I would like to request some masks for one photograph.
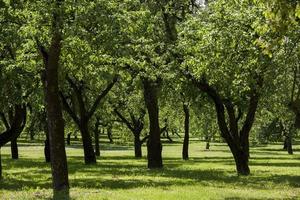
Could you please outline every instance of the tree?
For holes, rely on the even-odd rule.
[[[241,2],[229,1],[225,2],[220,0],[210,6],[208,10],[201,13],[196,18],[192,18],[188,25],[192,31],[181,33],[183,37],[182,44],[184,44],[184,49],[180,49],[185,53],[182,72],[191,83],[200,91],[205,93],[214,103],[219,128],[222,136],[228,145],[233,155],[236,165],[238,175],[247,175],[251,172],[248,165],[249,153],[249,136],[255,117],[259,101],[262,97],[261,92],[267,87],[263,87],[267,84],[272,84],[270,80],[276,72],[275,69],[271,75],[270,70],[274,64],[267,52],[263,52],[254,42],[258,39],[255,31],[252,27],[252,22],[262,20],[261,14],[259,9],[255,7],[249,7],[249,1],[239,1]]]
[[[84,93],[84,86],[85,88],[84,81],[77,85],[72,78],[68,77],[67,76],[67,80],[71,87],[76,98],[76,102],[73,101],[71,106],[68,100],[62,92],[60,92],[60,96],[62,100],[64,108],[71,117],[78,127],[81,133],[83,143],[85,164],[96,163],[96,157],[95,153],[93,149],[92,140],[91,136],[89,132],[89,121],[93,116],[96,110],[100,103],[116,83],[118,79],[115,77],[112,82],[108,84],[104,90],[99,93],[89,110],[88,111],[87,103],[84,99],[88,99]],[[78,115],[77,112],[77,107],[78,109]]]
[[[44,65],[44,69],[42,79],[45,89],[44,88],[45,93],[47,120],[48,124],[49,138],[51,161],[52,175],[54,195],[54,199],[61,195],[69,196],[69,187],[68,172],[64,138],[64,122],[62,114],[62,110],[59,97],[58,75],[59,71],[59,62],[61,53],[63,21],[64,1],[58,0],[50,4],[53,6],[51,23],[51,32],[52,36],[48,51],[38,40],[37,43],[38,47],[43,60]]]

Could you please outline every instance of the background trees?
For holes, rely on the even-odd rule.
[[[190,156],[189,148],[190,138],[195,136],[207,142],[206,149],[209,149],[209,143],[218,133],[227,144],[235,160],[237,173],[243,175],[250,175],[249,163],[251,143],[277,141],[284,139],[284,147],[292,154],[292,146],[300,120],[299,53],[299,4],[280,0],[275,2],[243,0],[190,1],[186,0],[144,1],[84,1],[55,0],[46,2],[0,1],[0,42],[0,81],[1,107],[0,112],[1,122],[0,147],[9,142],[16,146],[16,140],[23,130],[39,135],[44,130],[46,160],[51,159],[54,192],[63,190],[68,192],[69,185],[65,142],[66,132],[69,145],[72,136],[71,132],[81,132],[79,139],[83,144],[85,164],[94,163],[100,154],[99,136],[100,130],[106,129],[111,143],[113,134],[120,141],[131,141],[134,145],[135,158],[142,158],[142,144],[147,141],[147,153],[148,165],[150,169],[163,167],[162,148],[165,133],[174,132],[172,136],[166,134],[167,142],[182,142],[182,158],[187,161]],[[29,122],[26,126],[27,109]]]

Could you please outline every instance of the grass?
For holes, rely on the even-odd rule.
[[[282,145],[271,145],[251,148],[251,156],[250,165],[252,174],[248,177],[240,177],[236,175],[233,159],[225,144],[212,143],[210,151],[203,150],[206,144],[194,141],[190,144],[190,161],[181,160],[181,143],[163,144],[164,170],[150,170],[146,168],[147,163],[145,157],[139,160],[133,158],[133,147],[108,144],[103,144],[101,155],[96,165],[83,165],[82,149],[76,144],[67,148],[69,175],[71,187],[71,199],[124,200],[162,200],[225,199],[229,200],[238,199],[265,200],[278,199],[300,199],[300,146],[295,146],[296,152],[292,156],[281,150]],[[51,183],[50,166],[44,162],[42,144],[33,144],[24,143],[19,146],[20,160],[10,160],[10,151],[8,147],[2,148],[2,160],[4,176],[4,180],[0,181],[0,199],[23,199],[51,199],[52,194]],[[146,148],[142,152],[146,155]]]

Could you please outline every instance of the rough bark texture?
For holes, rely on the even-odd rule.
[[[147,80],[149,79],[144,79],[143,82],[145,103],[148,111],[149,121],[150,126],[149,129],[149,138],[147,142],[147,147],[148,157],[147,155],[148,163],[148,168],[152,169],[157,168],[161,168],[163,167],[162,156],[162,146],[160,138],[160,133],[161,133],[159,125],[159,117],[158,98],[158,94],[159,84],[153,81]]]
[[[40,46],[40,51],[43,56],[45,69],[43,76],[44,91],[45,93],[46,111],[47,119],[49,136],[50,148],[50,154],[52,174],[52,180],[54,192],[54,198],[60,193],[68,193],[69,189],[68,172],[67,161],[65,149],[64,132],[64,123],[62,115],[62,111],[59,98],[58,79],[59,60],[61,47],[61,37],[59,33],[55,32],[52,39],[50,48],[48,52],[46,51],[44,47]]]
[[[91,164],[96,163],[96,156],[93,147],[92,143],[92,139],[88,129],[88,125],[87,121],[83,120],[80,124],[80,130],[82,137],[83,146],[84,150],[84,159],[86,164]]]
[[[190,118],[189,107],[187,104],[184,104],[183,107],[185,117],[184,124],[184,128],[185,132],[184,137],[182,153],[182,157],[184,160],[188,160],[189,158],[189,123],[190,119],[188,118]]]
[[[134,137],[134,146],[135,158],[142,158],[142,143],[140,139],[140,137]]]
[[[18,159],[19,157],[18,151],[17,138],[11,141],[11,155],[12,159]]]

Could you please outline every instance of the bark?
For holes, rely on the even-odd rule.
[[[139,134],[138,133],[135,135],[138,135],[134,137],[134,146],[135,154],[135,158],[142,158],[142,143],[139,136],[138,136]]]
[[[162,155],[162,146],[160,138],[160,133],[161,133],[159,125],[159,114],[158,99],[158,95],[159,83],[157,83],[147,79],[144,79],[143,82],[145,103],[148,111],[149,121],[149,138],[147,142],[147,147],[148,157],[147,155],[148,163],[148,168],[152,169],[157,168],[162,168],[163,166]]]
[[[80,130],[82,137],[83,146],[84,150],[84,156],[85,164],[92,164],[96,163],[96,156],[93,147],[92,143],[92,139],[88,129],[88,124],[86,120],[82,120],[80,124]]]
[[[237,149],[236,149],[232,151],[235,161],[236,165],[236,169],[239,175],[244,175],[246,176],[250,174],[250,170],[248,162],[248,156],[247,152],[242,151]]]
[[[43,46],[39,45],[40,52],[43,56],[45,70],[43,75],[42,80],[44,87],[46,108],[46,112],[48,128],[49,135],[51,167],[52,171],[52,179],[54,194],[54,199],[60,193],[65,193],[68,197],[69,189],[68,171],[64,137],[64,123],[62,115],[62,111],[59,97],[58,82],[58,78],[59,60],[61,48],[61,37],[59,32],[55,31],[53,35],[50,48],[48,53]]]
[[[49,137],[47,137],[44,142],[44,151],[45,161],[46,163],[50,163],[51,160],[50,145]]]
[[[189,106],[186,104],[184,104],[183,107],[185,117],[184,126],[184,130],[185,130],[183,146],[182,153],[182,157],[184,160],[188,160],[189,158],[189,123],[190,119]]]
[[[18,159],[19,157],[18,151],[17,138],[11,141],[11,155],[12,159]]]

